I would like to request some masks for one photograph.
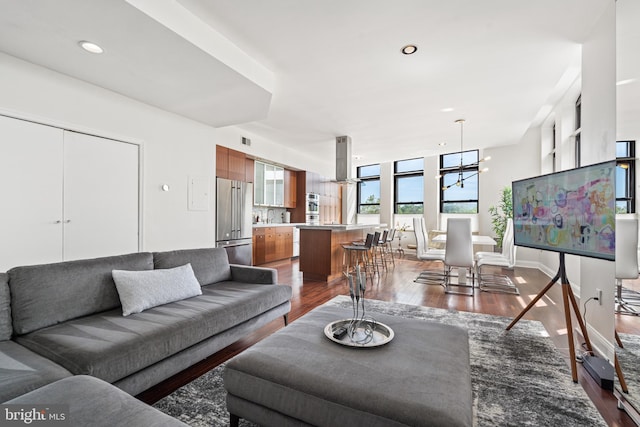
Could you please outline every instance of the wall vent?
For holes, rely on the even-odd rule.
[[[242,137],[242,144],[248,146],[252,145],[251,144],[251,140],[248,138]]]

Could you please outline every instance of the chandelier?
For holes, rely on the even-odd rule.
[[[488,171],[488,168],[480,169],[476,172],[470,175],[464,176],[465,169],[472,168],[477,168],[480,162],[486,161],[490,160],[491,156],[488,156],[479,160],[475,163],[465,165],[463,159],[464,155],[463,142],[463,128],[465,120],[463,119],[458,119],[454,122],[460,124],[460,162],[457,174],[458,174],[457,181],[451,184],[444,186],[442,186],[442,190],[446,190],[454,186],[464,188],[464,181],[477,175],[484,172]],[[436,179],[440,179],[444,176],[441,174],[436,176]]]

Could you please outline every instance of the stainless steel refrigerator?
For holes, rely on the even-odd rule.
[[[216,247],[227,247],[230,263],[252,265],[252,218],[253,183],[217,178],[216,205]]]

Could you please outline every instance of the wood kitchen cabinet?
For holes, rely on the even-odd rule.
[[[276,255],[276,238],[275,227],[266,227],[265,230],[265,262],[269,262],[274,261],[278,259]]]
[[[250,158],[246,157],[245,160],[245,177],[244,181],[247,182],[253,183],[254,181],[254,160]]]
[[[260,265],[265,263],[265,228],[253,228],[253,265]]]
[[[284,182],[284,208],[296,208],[297,204],[297,172],[285,169]]]
[[[296,174],[296,190],[297,204],[295,208],[291,208],[291,222],[302,223],[306,222],[306,193],[314,192],[320,195],[320,224],[332,222],[338,224],[342,223],[342,190],[341,185],[319,175],[319,174],[307,171],[298,171]]]
[[[245,154],[241,152],[229,149],[229,157],[228,166],[229,170],[228,174],[228,178],[232,180],[245,181]]]
[[[228,179],[228,170],[229,166],[228,153],[228,148],[216,144],[216,176],[223,178]]]
[[[291,258],[293,255],[293,227],[286,227],[284,234],[284,246],[285,250],[284,254],[284,258]]]
[[[251,182],[246,180],[246,157],[245,153],[234,150],[216,144],[216,176],[222,178],[247,182]]]
[[[293,255],[293,227],[280,226],[278,227],[255,227],[253,233],[253,264],[258,265],[283,259],[291,258]]]
[[[276,259],[282,259],[291,258],[293,254],[293,227],[278,227],[276,230]]]

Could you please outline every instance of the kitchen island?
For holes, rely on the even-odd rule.
[[[341,279],[343,272],[343,244],[349,244],[354,241],[363,240],[367,234],[379,230],[382,234],[382,229],[387,224],[328,224],[326,225],[298,225],[300,232],[300,244],[299,267],[304,279],[321,281],[329,283]]]

